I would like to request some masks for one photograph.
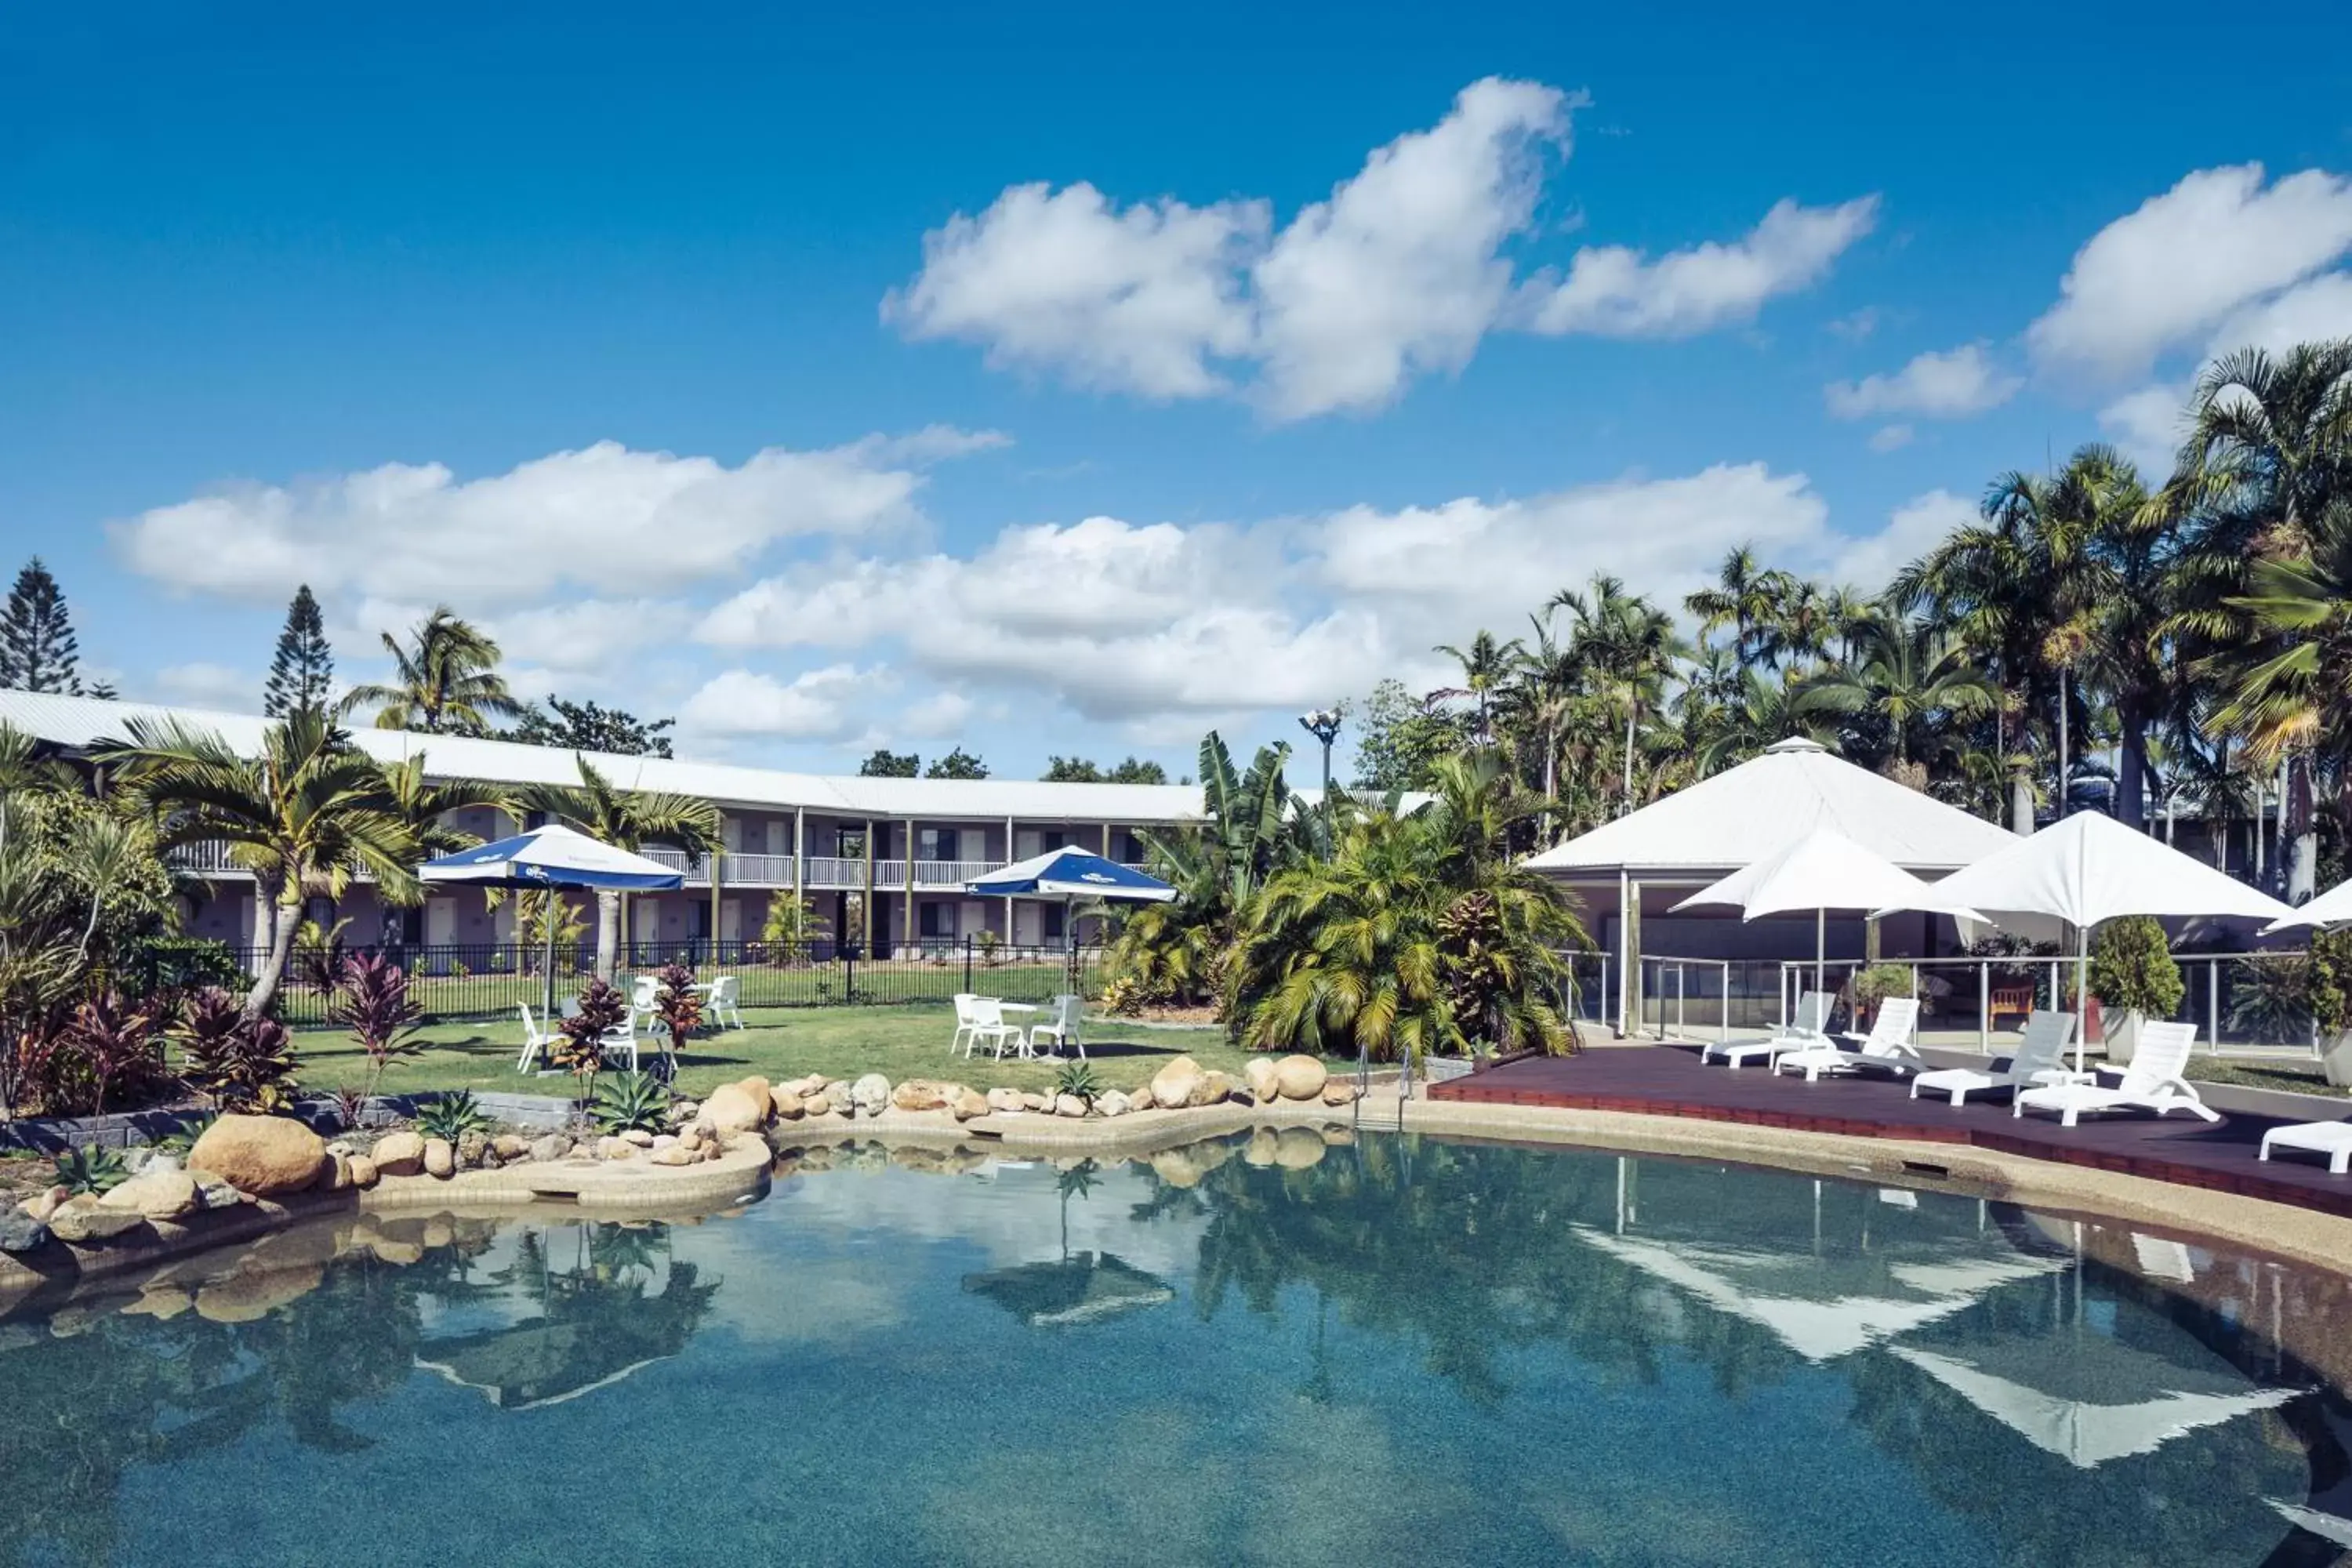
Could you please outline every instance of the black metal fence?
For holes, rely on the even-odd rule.
[[[621,944],[614,982],[626,990],[633,977],[675,962],[687,963],[703,979],[730,974],[739,980],[741,1007],[755,1008],[948,1002],[960,991],[1039,1004],[1066,990],[1075,966],[1078,992],[1092,1000],[1101,994],[1104,947],[1018,946],[959,937],[896,945],[888,954],[869,957],[855,946],[826,942],[788,947],[757,941],[721,942],[709,939]],[[324,1025],[342,963],[352,953],[373,951],[398,963],[411,975],[412,994],[432,1019],[460,1020],[511,1014],[520,1004],[538,1008],[544,995],[546,950],[538,944],[492,943],[351,945],[295,950],[280,989],[277,1015],[291,1027]],[[556,950],[555,973],[558,995],[568,995],[595,972],[595,946],[590,942]],[[226,947],[221,956],[249,977],[263,963],[263,949]],[[148,978],[158,986],[176,977],[158,973]]]

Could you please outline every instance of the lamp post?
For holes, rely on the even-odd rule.
[[[1331,752],[1334,741],[1341,727],[1343,715],[1338,708],[1315,710],[1300,716],[1297,722],[1318,740],[1321,748],[1323,797],[1327,802],[1331,783]]]

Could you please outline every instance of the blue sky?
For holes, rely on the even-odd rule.
[[[291,584],[318,585],[348,679],[368,675],[372,636],[444,599],[498,631],[524,685],[679,716],[692,752],[840,770],[878,742],[933,754],[960,741],[1007,773],[1034,772],[1049,752],[1189,757],[1200,731],[1282,735],[1297,708],[1435,673],[1427,653],[1604,569],[1676,595],[1735,542],[1865,586],[1958,514],[1992,474],[2103,437],[2160,462],[2180,385],[2214,346],[2352,330],[2352,16],[2340,5],[2273,7],[2242,41],[2188,6],[1975,7],[1961,20],[1885,8],[1615,7],[845,8],[827,15],[688,5],[401,8],[373,16],[184,5],[20,19],[0,41],[0,544],[49,558],[74,605],[86,658],[135,695],[250,708]]]

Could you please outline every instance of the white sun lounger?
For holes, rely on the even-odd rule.
[[[2325,1121],[2278,1126],[2264,1133],[2258,1152],[2258,1160],[2268,1162],[2274,1147],[2326,1155],[2330,1174],[2346,1174],[2352,1166],[2352,1121]]]
[[[2019,1046],[2006,1071],[1992,1071],[1971,1068],[1943,1068],[1917,1073],[1911,1081],[1911,1098],[1916,1100],[1922,1093],[1948,1094],[1951,1105],[1964,1105],[1967,1095],[2024,1088],[2036,1084],[2069,1081],[2076,1076],[2063,1068],[2063,1055],[2076,1019],[2070,1012],[2037,1009],[2031,1014]]]
[[[2193,1046],[2196,1026],[2185,1023],[2148,1023],[2142,1026],[2133,1059],[2124,1069],[2121,1083],[2115,1088],[2078,1081],[2019,1089],[2013,1100],[2013,1115],[2022,1116],[2028,1110],[2056,1112],[2064,1126],[2074,1127],[2082,1112],[2147,1111],[2161,1116],[2174,1110],[2185,1110],[2209,1122],[2219,1122],[2221,1116],[2205,1106],[2184,1075]]]
[[[1842,1037],[1857,1043],[1852,1050],[1831,1041],[1779,1055],[1771,1064],[1775,1075],[1795,1068],[1802,1071],[1808,1082],[1817,1080],[1824,1072],[1842,1073],[1865,1068],[1888,1071],[1897,1076],[1916,1070],[1923,1064],[1912,1041],[1919,1007],[1916,998],[1891,998],[1882,1002],[1868,1036],[1847,1034]]]
[[[1702,1050],[1702,1062],[1720,1059],[1735,1069],[1752,1059],[1770,1063],[1780,1052],[1823,1043],[1827,1020],[1835,999],[1829,992],[1809,991],[1801,993],[1793,1017],[1786,1027],[1771,1036],[1711,1043]]]

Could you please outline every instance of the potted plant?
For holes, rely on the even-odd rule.
[[[1872,964],[1855,973],[1850,984],[1849,993],[1854,1016],[1852,1026],[1856,1030],[1868,1029],[1879,1004],[1888,997],[1913,995],[1914,980],[1911,967],[1895,963]]]
[[[2139,1028],[2147,1017],[2169,1018],[2179,1010],[2186,988],[2161,925],[2150,916],[2129,916],[2109,921],[2101,926],[2095,940],[2089,978],[2092,992],[2101,1005],[2107,1061],[2119,1066],[2132,1061]]]
[[[2332,932],[2315,931],[2311,937],[2307,967],[2308,1004],[2327,1083],[2336,1087],[2352,1086],[2352,929]]]

